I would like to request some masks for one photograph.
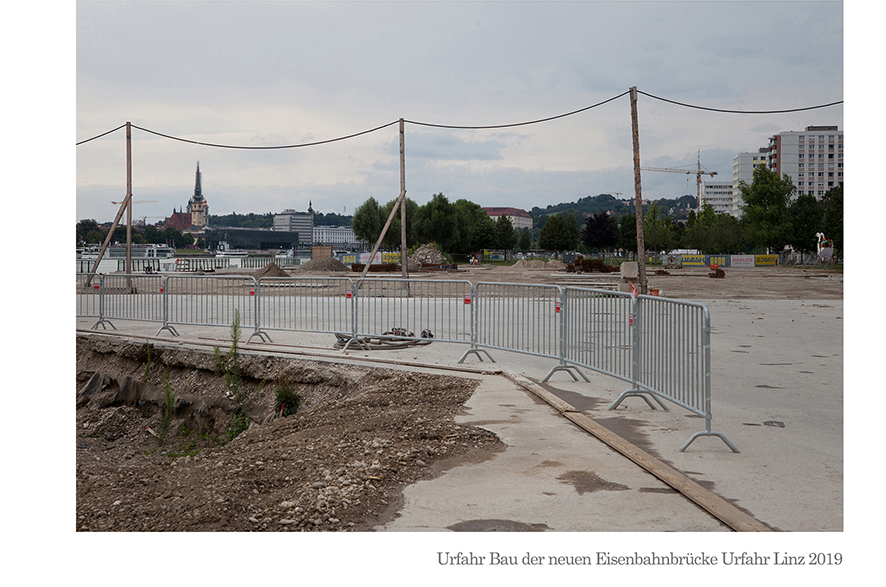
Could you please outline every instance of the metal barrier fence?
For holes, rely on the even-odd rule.
[[[92,328],[113,326],[111,319],[163,322],[161,328],[179,336],[173,325],[230,326],[238,313],[242,329],[253,329],[251,336],[271,341],[266,330],[322,332],[337,334],[340,346],[366,348],[377,341],[437,341],[470,345],[458,362],[462,363],[469,354],[491,356],[486,348],[520,353],[558,360],[543,381],[560,369],[588,381],[579,366],[628,382],[630,386],[608,408],[615,409],[627,397],[641,397],[653,410],[658,405],[667,411],[663,399],[705,418],[705,430],[694,434],[679,450],[683,451],[699,436],[717,436],[735,453],[739,450],[721,433],[712,431],[710,313],[704,304],[595,289],[542,285],[456,281],[374,278],[354,280],[347,278],[272,277],[120,274],[100,275],[77,274],[77,315],[99,318]]]
[[[354,327],[352,340],[346,344],[345,348],[355,344],[361,346],[366,344],[366,338],[380,335],[389,340],[413,340],[417,338],[454,343],[471,343],[473,324],[471,300],[472,286],[469,281],[460,281],[369,278],[358,280],[354,291]]]
[[[634,300],[631,294],[573,287],[565,287],[563,294],[563,344],[562,361],[567,364],[579,365],[626,381],[633,381],[635,359],[633,353],[636,343],[634,339]]]
[[[351,334],[354,330],[353,319],[353,300],[354,282],[349,278],[331,278],[261,277],[258,282],[258,329],[262,331],[267,329]]]
[[[558,286],[482,282],[475,285],[474,299],[476,328],[472,346],[504,350],[557,359],[562,355],[560,310],[562,301],[562,289]]]

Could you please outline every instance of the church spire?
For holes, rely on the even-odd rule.
[[[197,201],[202,200],[201,174],[199,167],[199,162],[197,162],[196,178],[194,194],[194,200]]]

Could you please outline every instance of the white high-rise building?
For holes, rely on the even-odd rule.
[[[718,213],[723,213],[737,216],[738,212],[734,206],[734,191],[732,182],[712,182],[704,181],[702,188],[702,201],[712,206],[713,210]]]
[[[820,200],[828,190],[838,186],[843,182],[844,161],[843,132],[836,126],[809,126],[803,131],[786,131],[770,137],[768,152],[768,167],[780,177],[784,175],[790,176],[797,191],[797,195],[813,195]]]
[[[753,182],[753,172],[755,167],[761,165],[768,165],[769,148],[761,148],[757,152],[739,153],[734,156],[733,161],[733,179],[732,183],[733,199],[733,206],[734,214],[739,218],[742,214],[741,208],[743,204],[739,187],[739,183],[742,181],[749,185]]]

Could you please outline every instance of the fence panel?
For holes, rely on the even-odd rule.
[[[104,274],[101,279],[102,305],[102,318],[107,319],[116,319],[160,322],[164,321],[164,288],[166,279],[163,275],[127,274],[115,274]]]
[[[353,300],[354,282],[349,278],[268,277],[261,277],[258,282],[259,294],[259,324],[261,329],[290,330],[335,333],[351,333],[353,329]]]
[[[240,325],[244,328],[256,326],[256,308],[257,282],[253,276],[184,276],[174,275],[168,277],[168,322],[175,324],[230,326],[234,320],[235,310],[239,311]]]
[[[562,311],[564,315],[564,361],[587,368],[630,382],[633,376],[633,299],[631,294],[566,286],[564,290],[564,302]]]
[[[356,284],[355,333],[359,336],[378,336],[398,330],[410,334],[393,334],[388,336],[404,338],[421,337],[425,331],[425,337],[444,342],[470,343],[472,328],[471,302],[472,286],[469,281],[458,281],[371,278],[358,280]]]
[[[653,391],[664,396],[675,403],[701,416],[710,416],[710,317],[708,309],[704,304],[647,296],[639,296],[637,325],[639,342],[637,386],[642,389]]]
[[[561,359],[561,328],[560,309],[563,291],[559,286],[481,282],[476,285],[473,303],[475,315],[475,344],[479,347],[492,348]]]
[[[76,281],[77,317],[99,317],[101,313],[101,294],[100,289],[102,276],[98,275],[93,275],[91,281],[89,273],[76,273]]]

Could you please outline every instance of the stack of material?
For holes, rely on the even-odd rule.
[[[276,264],[276,263],[272,262],[263,268],[255,272],[253,276],[255,279],[259,279],[263,277],[289,277],[289,274],[282,269]]]
[[[408,259],[409,267],[420,267],[424,264],[433,265],[438,265],[447,263],[447,261],[443,254],[432,244],[426,244],[418,248]]]
[[[318,258],[312,259],[303,265],[299,266],[294,270],[296,273],[309,272],[347,272],[351,271],[348,267],[336,259],[329,257],[324,258]]]

